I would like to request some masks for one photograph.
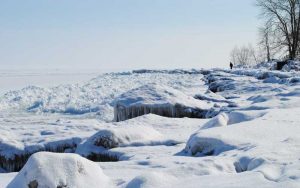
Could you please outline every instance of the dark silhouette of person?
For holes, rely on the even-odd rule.
[[[230,62],[230,67],[231,71],[233,68],[233,64],[234,63]]]

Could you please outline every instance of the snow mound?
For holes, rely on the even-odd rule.
[[[136,177],[129,182],[126,186],[126,188],[144,188],[163,187],[172,187],[171,185],[177,184],[175,183],[178,182],[177,178],[174,177],[165,173],[157,172],[148,172]]]
[[[100,167],[95,163],[79,156],[75,154],[59,154],[44,152],[40,152],[31,156],[26,164],[23,168],[7,187],[10,188],[26,188],[51,187],[55,188],[64,187],[110,187],[110,182],[109,178],[105,175]]]
[[[217,155],[225,151],[231,150],[236,148],[235,146],[227,144],[227,143],[222,141],[222,139],[215,138],[205,137],[198,133],[191,136],[187,143],[185,148],[185,152],[192,156],[204,156]]]
[[[169,87],[156,84],[148,84],[150,85],[145,85],[127,92],[118,97],[116,100],[114,108],[114,117],[115,121],[122,121],[143,115],[151,113],[167,117],[179,117],[202,118],[206,118],[208,113],[211,109],[211,105],[203,101],[197,100],[194,98],[185,94],[178,90]]]
[[[108,151],[110,149],[120,147],[136,146],[157,145],[172,145],[177,142],[170,140],[165,140],[163,135],[151,127],[144,126],[140,125],[134,125],[134,126],[127,124],[128,125],[118,126],[112,128],[101,130],[89,138],[77,147],[76,153],[77,153],[90,159],[97,161],[105,161],[106,157],[114,158],[118,161],[118,154],[113,153]]]
[[[230,125],[253,120],[260,117],[264,116],[267,113],[264,111],[233,111],[229,113],[222,112],[210,120],[201,127],[201,129],[207,129],[216,127],[220,127]]]
[[[229,125],[235,124],[247,121],[251,121],[256,119],[262,117],[267,114],[267,112],[262,110],[260,111],[253,111],[249,110],[251,111],[234,111],[229,113],[228,124]]]
[[[213,137],[208,136],[205,130],[217,127],[227,128],[224,126],[250,121],[262,117],[267,113],[264,111],[234,111],[227,114],[225,113],[221,113],[217,116],[213,118],[202,126],[199,131],[191,135],[186,145],[185,150],[188,154],[194,156],[213,155],[217,155],[225,151],[231,150],[237,148],[236,142],[235,144],[234,138],[230,138],[229,141],[222,139],[225,136],[221,134]]]
[[[215,117],[213,118],[209,121],[203,125],[202,129],[207,129],[211,128],[216,127],[226,126],[228,124],[229,118],[227,114],[225,113],[221,113],[219,114]]]

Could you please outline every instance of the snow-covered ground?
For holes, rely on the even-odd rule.
[[[108,177],[111,186],[120,188],[155,187],[295,187],[300,187],[300,74],[296,72],[282,72],[267,70],[240,69],[232,71],[217,70],[190,70],[156,71],[142,70],[131,72],[112,73],[95,76],[91,75],[91,80],[78,83],[60,82],[55,86],[44,85],[38,86],[27,86],[22,89],[8,92],[0,96],[0,173],[0,187],[5,187],[12,181],[29,183],[33,181],[30,177],[37,177],[33,171],[29,177],[20,179],[22,175],[15,172],[22,168],[29,156],[33,153],[41,151],[76,153],[93,160],[99,165],[99,179]],[[211,119],[189,118],[195,107],[199,109],[209,109]],[[29,160],[31,161],[22,171],[28,171],[35,166],[35,162],[43,164],[45,160],[41,160],[36,156],[43,156],[42,152]],[[54,172],[46,181],[54,179],[58,168],[46,168],[45,174]],[[123,112],[121,121],[115,122],[121,104]],[[169,116],[180,109],[182,118]],[[70,172],[65,168],[60,177],[67,177]],[[72,158],[70,153],[56,158]],[[70,169],[76,168],[70,161]],[[159,108],[164,109],[167,105],[168,110],[155,110]],[[55,156],[49,156],[53,161]],[[75,174],[71,176],[82,177]],[[87,181],[84,179],[77,182]],[[151,112],[156,114],[146,114]]]

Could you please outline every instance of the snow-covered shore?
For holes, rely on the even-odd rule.
[[[300,74],[296,72],[283,72],[268,70],[240,69],[232,71],[216,69],[214,70],[143,70],[128,72],[103,74],[91,80],[80,84],[60,85],[53,87],[43,87],[29,86],[20,90],[12,91],[0,96],[0,173],[0,187],[4,187],[16,177],[16,173],[4,173],[20,170],[30,155],[39,151],[45,151],[69,153],[77,153],[97,162],[114,187],[126,187],[130,188],[141,187],[300,187],[300,181],[300,81]],[[204,109],[210,112],[207,116],[192,118],[187,115],[180,118],[171,115],[180,103],[185,110]],[[116,110],[118,106],[130,107],[116,123]],[[150,108],[164,108],[168,105],[168,112],[154,110]],[[142,108],[142,112],[136,113]]]

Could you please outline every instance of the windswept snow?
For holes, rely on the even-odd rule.
[[[34,86],[29,86],[23,89],[6,93],[0,97],[0,180],[0,187],[5,187],[13,180],[11,184],[26,180],[35,172],[26,165],[20,173],[4,173],[19,170],[31,155],[34,160],[30,159],[27,164],[45,164],[46,171],[37,176],[48,181],[58,180],[57,175],[63,179],[74,166],[74,156],[81,159],[76,153],[96,161],[108,161],[96,163],[101,177],[108,180],[115,187],[124,188],[147,187],[239,187],[243,188],[262,187],[274,188],[289,187],[300,187],[300,135],[300,78],[300,72],[247,69],[225,70],[215,69],[213,70],[172,70],[141,70],[129,72],[103,74],[82,84],[62,85],[47,88]],[[182,109],[200,109],[208,110],[210,119],[202,119],[178,115],[174,111],[178,105]],[[56,159],[67,158],[69,168],[63,168],[63,165],[53,166],[47,164]],[[39,151],[48,151],[64,153],[52,156],[40,157]],[[91,181],[84,179],[90,176],[85,176],[77,179],[91,184],[95,173],[91,177]],[[94,163],[88,161],[92,169],[96,168]],[[28,172],[30,176],[24,177],[24,171]],[[100,183],[88,187],[99,187]],[[79,175],[71,173],[73,177]],[[90,169],[89,165],[84,169]]]

